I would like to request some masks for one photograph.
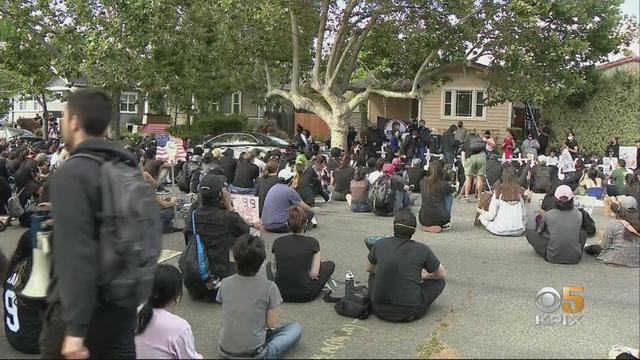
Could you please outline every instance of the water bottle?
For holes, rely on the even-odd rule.
[[[352,272],[350,271],[346,271],[345,274],[345,298],[350,300],[353,296],[355,283],[354,285],[354,276]]]

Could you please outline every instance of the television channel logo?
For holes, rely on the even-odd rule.
[[[580,323],[583,316],[582,312],[584,308],[584,298],[582,294],[584,291],[584,287],[572,286],[562,287],[562,297],[559,291],[552,287],[544,287],[538,290],[535,299],[536,305],[540,312],[536,316],[536,326],[550,326],[557,325],[572,326]],[[562,312],[556,313],[560,308],[562,308]]]

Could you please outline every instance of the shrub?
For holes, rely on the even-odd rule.
[[[247,123],[247,117],[241,114],[223,115],[224,114],[202,114],[194,116],[192,125],[181,125],[168,128],[167,132],[173,136],[185,139],[191,139],[193,143],[198,143],[207,137],[230,131],[237,131],[244,130]]]
[[[550,147],[561,149],[567,132],[572,131],[576,133],[581,153],[585,154],[592,153],[603,154],[610,137],[618,136],[622,146],[632,146],[640,137],[640,107],[637,102],[640,97],[640,73],[620,72],[604,77],[598,82],[598,88],[592,98],[576,108],[567,103],[564,99],[558,99],[544,106],[542,110],[543,121],[551,128],[551,142]]]

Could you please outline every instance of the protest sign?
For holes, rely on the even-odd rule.
[[[558,167],[560,171],[560,173],[564,173],[573,172],[576,170],[574,161],[568,149],[565,148],[561,154],[558,163]]]
[[[638,148],[633,146],[621,146],[619,149],[619,158],[625,160],[627,169],[637,169],[638,164],[636,164],[637,158],[637,154]]]
[[[252,195],[230,194],[231,198],[234,208],[242,218],[246,221],[250,223],[255,223],[260,221],[259,212],[258,201],[258,197]]]

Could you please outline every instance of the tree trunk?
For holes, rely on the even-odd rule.
[[[44,91],[40,97],[39,101],[43,109],[42,124],[43,138],[47,139],[48,137],[48,112],[47,103]]]
[[[113,105],[112,115],[110,127],[109,132],[109,137],[114,140],[120,140],[120,91],[115,89],[112,93]]]
[[[336,147],[348,152],[347,145],[347,136],[349,128],[350,122],[351,112],[344,114],[334,114],[330,120],[331,121],[327,121],[331,131],[331,146],[332,148]]]

